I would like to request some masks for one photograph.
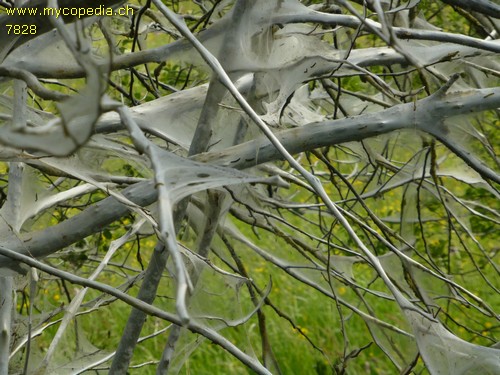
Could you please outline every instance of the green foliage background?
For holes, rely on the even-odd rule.
[[[371,374],[395,374],[395,369],[369,335],[364,321],[358,315],[345,313],[341,318],[335,301],[304,285],[242,246],[235,250],[250,277],[262,291],[272,282],[272,288],[263,310],[266,316],[269,337],[283,374]],[[497,270],[485,260],[475,266],[462,248],[477,249],[474,241],[442,229],[453,224],[438,199],[422,191],[420,208],[422,216],[439,218],[415,225],[416,247],[431,256],[439,267],[488,302],[494,310],[500,311],[500,296],[491,294],[480,275],[473,272],[477,267],[498,286]],[[87,302],[100,298],[105,307],[101,307],[98,320],[93,314],[82,313],[76,321],[75,329],[84,332],[96,348],[110,351],[116,348],[131,307],[93,291],[86,298]],[[49,263],[68,270],[83,270],[109,247],[110,242],[125,233],[132,223],[131,217],[126,217],[101,231],[100,235],[85,239],[87,247],[91,242],[95,253],[79,252],[78,244],[60,255],[46,259]],[[131,277],[137,276],[144,266],[143,259],[149,259],[155,243],[154,236],[144,234],[126,244],[113,260],[117,270],[111,269],[101,275],[99,281],[118,286]],[[249,374],[249,370],[218,347],[197,337],[201,343],[186,362],[180,374]],[[53,323],[61,318],[62,307],[71,302],[75,287],[47,276],[42,276],[35,301],[30,300],[26,289],[18,292],[17,313],[26,316],[28,304],[33,303],[38,312],[46,311],[48,307],[61,307],[60,313],[52,317]],[[451,320],[455,310],[462,307],[453,303],[449,308],[450,320],[446,322],[456,335],[468,341],[487,346],[499,340],[500,326],[498,322],[476,312],[459,312],[464,320]],[[424,0],[417,6],[428,21],[440,25],[447,31],[477,36],[475,28],[450,7],[436,1]],[[168,95],[168,86],[180,89],[208,81],[207,73],[195,67],[169,63],[162,67],[157,77],[164,85],[160,95]],[[235,221],[239,229],[263,249],[269,248],[291,262],[300,261],[302,255],[293,250],[284,232],[281,236]],[[144,341],[135,351],[130,373],[154,374],[155,362],[161,356],[167,332]],[[497,207],[498,199],[485,189],[465,184],[452,177],[440,178],[440,184],[465,200],[480,201],[484,207],[477,207],[478,212]],[[474,216],[469,219],[473,234],[497,265],[500,239],[497,223]],[[404,203],[405,185],[364,201],[371,211],[381,218],[397,217]],[[79,212],[88,204],[104,198],[104,193],[93,193],[37,219],[33,227],[59,222]],[[250,353],[260,346],[258,319],[255,315],[246,324],[225,332],[230,339],[247,348]],[[131,105],[153,100],[154,96],[140,83],[132,84],[133,74],[120,72],[111,74],[111,80],[117,87],[130,88],[132,96],[124,101]],[[354,177],[345,182],[333,178],[327,190],[335,199],[354,199],[352,189],[369,184]],[[480,123],[485,136],[494,148],[499,148],[499,121],[495,112],[489,112],[474,120]],[[304,218],[313,221],[321,220],[316,214],[299,210],[282,214],[290,223],[300,225],[302,230],[321,237],[325,235],[314,225],[306,227]],[[400,147],[397,138],[386,139],[386,153],[403,165],[411,161],[413,154]],[[174,292],[172,280],[165,276],[156,304],[163,308],[172,308]],[[395,304],[372,297],[371,303],[377,307],[377,312],[397,324],[399,315]],[[316,196],[305,190],[294,188],[288,191],[280,190],[275,194],[286,196],[297,203],[316,203]],[[370,92],[371,88],[359,77],[347,77],[338,80],[338,84],[346,90]],[[142,176],[142,172],[122,160],[111,160],[101,168],[108,170],[119,170],[130,176]],[[321,152],[332,160],[351,160],[357,158],[348,148],[336,147]],[[361,264],[356,264],[353,271],[361,284],[370,284],[374,271]],[[49,344],[57,328],[55,324],[34,341],[41,355]],[[443,146],[437,144],[430,146],[437,159],[446,155],[450,167],[462,165],[456,157],[451,157]],[[148,317],[143,336],[168,326],[165,321]],[[195,6],[189,2],[168,2],[173,9],[195,15]],[[373,35],[356,39],[357,44],[365,47],[382,45]],[[352,244],[346,233],[335,232],[334,242],[348,247]],[[0,168],[3,199],[7,188],[7,166],[3,163]],[[348,174],[353,167],[351,163],[331,162],[342,174]],[[359,202],[354,201],[348,208],[369,220]],[[319,168],[318,155],[308,154],[306,164]],[[341,359],[346,357],[344,340],[348,340],[352,351],[349,361],[342,364]],[[412,87],[419,88],[424,84],[415,72],[411,75]],[[334,291],[341,296],[356,293],[346,285]],[[427,373],[420,358],[412,373],[419,374]],[[131,40],[124,37],[120,47],[123,52],[131,50]],[[194,241],[187,228],[180,239],[188,245]],[[58,87],[63,92],[79,87],[82,83],[71,79],[69,89]],[[54,110],[50,102],[37,101],[41,109]],[[343,337],[340,323],[343,317],[349,336]],[[477,145],[474,150],[481,156],[488,157],[485,149]],[[148,42],[151,46],[161,40],[152,33]],[[110,95],[123,99],[120,90],[110,89]],[[386,250],[378,243],[373,246],[381,256]],[[394,231],[400,230],[399,223],[387,221]],[[219,267],[226,267],[221,257],[214,261]],[[137,68],[137,74],[146,74],[146,67]],[[215,280],[213,285],[206,285],[207,289],[220,287]],[[133,285],[131,293],[135,295],[139,285]],[[149,63],[148,69],[154,70],[158,65]],[[326,184],[330,175],[324,166]],[[241,295],[247,297],[248,291],[242,290]],[[447,304],[440,306],[445,311]]]

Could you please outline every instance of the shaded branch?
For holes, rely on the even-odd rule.
[[[275,134],[278,140],[290,153],[294,154],[322,147],[360,140],[402,129],[414,129],[429,133],[437,137],[452,150],[454,146],[445,136],[445,128],[437,126],[446,118],[498,108],[500,104],[500,88],[492,88],[453,93],[440,97],[432,96],[415,102],[398,105],[380,112],[342,119],[309,124],[299,127],[280,131]],[[100,230],[129,212],[129,208],[112,197],[108,197],[74,216],[59,224],[37,232],[27,234],[22,237],[23,245],[21,249],[14,240],[6,242],[5,246],[37,258],[49,255]],[[228,166],[239,170],[282,159],[281,153],[264,136],[220,151],[207,152],[193,157],[195,160],[221,166]],[[140,206],[146,206],[156,202],[157,194],[153,181],[145,181],[128,187],[121,192],[127,199]],[[484,165],[472,162],[468,154],[459,152],[458,156],[484,177],[500,183],[500,175]],[[14,266],[11,261],[0,257],[0,267],[9,267]]]
[[[308,124],[276,133],[277,137],[289,152],[293,154],[342,143],[361,140],[402,129],[414,129],[426,132],[436,136],[440,134],[440,141],[449,146],[449,140],[441,135],[447,130],[438,126],[444,119],[455,116],[494,109],[500,106],[500,88],[491,88],[454,93],[443,96],[439,93],[413,103],[401,104],[379,112],[347,118]],[[205,153],[195,157],[199,161],[232,167],[238,169],[243,169],[267,162],[281,159],[281,154],[264,136],[242,144],[228,148],[224,150]],[[485,166],[480,168],[477,164],[472,165],[465,154],[458,154],[462,159],[479,173],[485,177],[500,183],[500,176]]]
[[[488,0],[440,0],[447,4],[461,8],[466,10],[478,12],[495,18],[500,18],[500,5],[494,3]]]
[[[192,321],[186,324],[176,315],[169,313],[131,296],[111,286],[74,275],[74,274],[56,269],[28,256],[13,251],[3,246],[0,246],[0,253],[3,257],[7,257],[35,268],[52,275],[68,281],[72,283],[97,290],[115,297],[135,308],[142,311],[151,316],[154,316],[178,325],[183,325],[192,332],[200,334],[230,353],[240,360],[240,361],[259,374],[271,375],[271,373],[266,369],[256,360],[243,352],[233,344],[215,331],[202,325]]]
[[[8,67],[0,66],[0,77],[6,77],[18,79],[24,81],[31,90],[37,95],[43,99],[49,100],[60,101],[68,98],[71,96],[56,91],[50,90],[46,88],[40,83],[35,75],[25,70],[19,69],[12,67]]]

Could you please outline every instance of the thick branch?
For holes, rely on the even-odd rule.
[[[491,88],[444,95],[435,95],[413,103],[401,104],[380,112],[342,119],[309,124],[299,127],[278,132],[276,136],[286,149],[293,154],[331,145],[360,140],[402,129],[415,129],[435,135],[447,146],[447,138],[441,135],[447,130],[441,124],[445,118],[494,109],[500,107],[500,88]],[[53,253],[79,240],[99,231],[104,227],[127,213],[128,208],[111,196],[88,208],[80,214],[52,227],[26,235],[22,238],[24,246],[22,249],[13,241],[4,245],[24,254],[30,254],[34,257],[42,257]],[[282,159],[282,155],[274,148],[268,139],[263,137],[220,151],[204,153],[194,157],[197,161],[240,169],[252,167],[260,164]],[[147,206],[157,200],[157,194],[152,181],[136,184],[122,191],[123,196],[141,206]],[[470,161],[467,154],[458,154],[462,159],[484,177],[500,183],[500,176],[485,166]],[[0,267],[12,267],[12,262],[0,256]]]
[[[37,95],[44,99],[58,101],[70,98],[68,97],[70,96],[59,92],[50,90],[44,87],[38,80],[36,76],[29,72],[25,70],[17,69],[13,67],[6,67],[0,66],[0,77],[4,77],[2,76],[18,79],[24,81],[33,92]]]
[[[113,361],[110,369],[111,373],[126,373],[129,366],[132,355],[146,319],[146,313],[143,309],[133,308],[129,316]],[[148,304],[152,304],[157,295],[157,289],[164,271],[168,258],[168,253],[164,245],[159,241],[155,248],[147,269],[137,297],[137,299],[142,301]]]
[[[66,220],[61,223],[43,230],[25,235],[21,239],[24,247],[20,248],[16,241],[12,240],[2,244],[6,247],[14,250],[26,255],[30,255],[36,258],[40,258],[49,255],[82,239],[88,236],[98,232],[111,223],[129,212],[129,208],[113,197],[109,197],[92,205],[81,213]],[[148,181],[135,184],[123,190],[122,193],[126,198],[140,206],[146,206],[154,202],[157,198],[157,192],[152,181]],[[0,267],[8,267],[11,261],[3,257],[0,257]]]
[[[427,40],[439,42],[452,43],[459,45],[467,46],[493,52],[500,52],[500,43],[493,41],[488,41],[464,35],[439,31],[394,27],[392,30],[396,36],[402,39],[406,39]],[[363,23],[371,28],[375,30],[382,30],[382,25],[369,19],[361,20],[354,16],[347,15],[332,14],[312,11],[302,13],[278,15],[272,19],[272,23],[277,24],[303,23],[309,22],[354,28],[362,27]]]
[[[11,329],[12,321],[12,313],[15,307],[13,304],[13,277],[10,276],[6,277],[0,277],[0,286],[2,293],[0,299],[0,375],[8,375],[9,365],[10,343],[12,333]]]
[[[434,134],[437,124],[441,123],[445,118],[487,110],[496,108],[500,106],[500,88],[474,90],[462,93],[451,94],[442,98],[432,96],[414,103],[401,104],[379,112],[336,120],[308,124],[303,126],[282,131],[276,134],[281,143],[285,146],[290,153],[297,153],[311,150],[322,147],[354,141],[358,141],[382,134],[401,129],[415,129]],[[281,155],[264,136],[256,139],[224,150],[205,153],[195,157],[199,161],[231,167],[238,169],[243,169],[271,161],[281,159]],[[500,181],[498,174],[493,180]],[[446,144],[446,139],[441,140]]]
[[[418,39],[439,41],[447,43],[434,46],[426,46],[419,55],[421,63],[426,66],[431,65],[450,58],[457,58],[477,55],[482,52],[500,52],[500,41],[486,41],[461,35],[435,31],[393,28],[401,39]],[[112,71],[128,68],[148,63],[160,63],[168,59],[181,59],[181,54],[191,48],[190,44],[185,40],[179,40],[156,48],[115,56],[109,67],[109,61],[102,61],[103,67]],[[83,78],[86,73],[76,61],[68,61],[62,69],[61,66],[48,67],[30,59],[23,59],[19,61],[6,61],[5,66],[11,66],[29,71],[39,78]],[[386,47],[380,48],[369,48],[352,50],[347,61],[362,67],[375,66],[384,66],[409,63],[405,57],[391,49]],[[304,15],[298,15],[277,17],[271,22],[280,24],[287,23],[314,22],[326,24],[332,23],[352,27],[358,27],[360,22],[356,17],[345,15],[334,15],[316,12],[311,12]],[[219,37],[225,30],[226,23],[220,22],[212,27],[198,34],[198,39],[203,43],[208,44]],[[338,58],[342,59],[347,51],[338,51]]]
[[[465,10],[474,11],[496,18],[500,18],[500,5],[494,3],[488,0],[440,0],[443,2],[450,5],[465,9]]]

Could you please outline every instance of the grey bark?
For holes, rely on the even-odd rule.
[[[437,135],[446,146],[451,142],[446,137],[446,127],[440,126],[445,118],[465,114],[470,114],[500,107],[500,88],[489,88],[448,94],[443,97],[430,97],[413,103],[401,104],[380,112],[342,119],[309,124],[299,127],[278,132],[276,136],[288,151],[293,154],[321,147],[360,140],[402,129],[413,129]],[[75,242],[101,230],[107,225],[129,212],[128,208],[113,197],[109,197],[88,208],[81,213],[55,226],[40,231],[22,235],[23,245],[21,249],[15,240],[5,242],[4,246],[38,258],[51,254]],[[281,155],[266,138],[262,137],[221,151],[203,153],[192,158],[196,160],[212,164],[240,169],[249,168],[260,164],[283,159]],[[154,203],[158,195],[151,180],[130,186],[121,192],[124,196],[140,206],[146,206]],[[463,152],[459,156],[469,165],[485,178],[500,182],[500,176],[469,154]],[[4,257],[0,257],[0,267],[12,267],[15,263]]]
[[[0,246],[0,253],[3,256],[25,264],[75,284],[91,288],[113,296],[142,311],[146,312],[149,316],[155,316],[170,322],[181,325],[182,321],[177,315],[166,312],[129,295],[123,292],[118,289],[105,284],[80,277],[68,272],[62,271],[41,262],[28,256],[16,252],[2,246]],[[213,330],[191,321],[185,326],[190,330],[203,336],[222,347],[241,361],[259,374],[271,375],[269,371],[262,366],[258,361],[244,353],[225,338]]]
[[[474,11],[496,18],[500,18],[500,5],[496,4],[491,1],[487,0],[440,0],[443,2],[450,5],[459,7],[470,11]]]
[[[147,316],[145,311],[137,308],[133,308],[127,321],[127,323],[122,334],[120,342],[110,369],[110,373],[123,374],[127,372],[134,349],[138,340]],[[168,253],[164,245],[159,241],[155,247],[152,257],[149,262],[141,287],[136,298],[148,304],[153,304],[160,281],[168,259]]]
[[[1,292],[0,297],[0,369],[0,375],[8,375],[9,364],[10,346],[12,313],[14,308],[13,303],[13,277],[9,276],[5,277],[0,277],[0,288]]]

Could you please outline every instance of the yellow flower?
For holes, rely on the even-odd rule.
[[[293,331],[297,334],[299,334],[302,338],[304,334],[305,335],[306,335],[310,332],[309,331],[307,328],[296,325],[298,326],[295,328],[293,328]]]

